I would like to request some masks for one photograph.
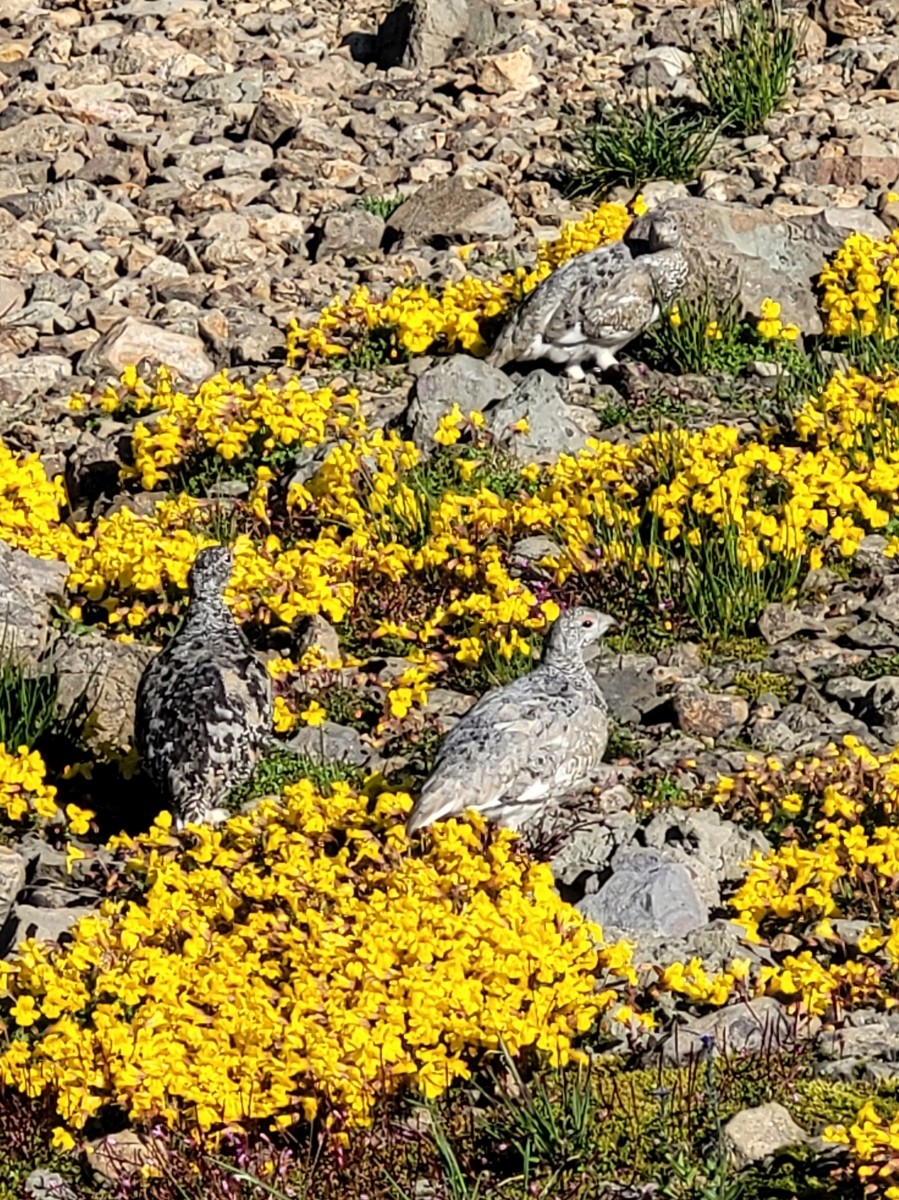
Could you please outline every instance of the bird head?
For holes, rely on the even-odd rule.
[[[587,607],[574,607],[563,612],[551,628],[547,644],[547,654],[553,657],[570,657],[583,656],[584,649],[600,640],[608,630],[616,625],[615,620],[609,615]]]
[[[217,545],[202,549],[197,555],[189,575],[190,600],[207,601],[211,599],[220,599],[230,579],[233,566],[233,555],[226,546]]]
[[[650,250],[654,252],[664,249],[680,249],[683,244],[683,235],[675,215],[671,210],[661,208],[648,215],[648,238]]]

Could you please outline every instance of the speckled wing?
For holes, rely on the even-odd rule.
[[[511,685],[486,693],[446,737],[408,823],[409,831],[463,812],[469,806],[514,828],[522,820],[531,815],[532,806],[538,806],[590,776],[586,764],[601,760],[608,730],[601,699],[587,695],[563,676],[538,670]]]
[[[574,331],[580,330],[585,310],[604,295],[617,289],[623,275],[628,275],[633,269],[634,264],[630,249],[620,241],[579,256],[564,264],[539,285],[519,306],[501,333],[489,360],[491,365],[500,367],[516,360],[519,355],[527,356],[534,342],[540,339],[565,345],[565,339],[573,334],[577,340],[585,340]]]
[[[624,339],[635,336],[653,320],[659,309],[651,277],[636,264],[632,264],[625,273],[618,276],[601,290],[588,289],[583,292],[577,323],[566,330],[553,324],[547,329],[546,338],[562,345],[566,345],[566,336],[595,344],[617,343]]]

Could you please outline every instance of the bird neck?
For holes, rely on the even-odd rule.
[[[647,259],[648,269],[663,303],[667,303],[675,298],[685,283],[688,275],[688,267],[686,257],[681,249],[669,248],[657,252]]]
[[[221,597],[205,597],[191,600],[188,609],[183,629],[193,634],[216,633],[233,627],[233,619],[230,611]]]
[[[549,648],[543,660],[545,667],[552,671],[582,683],[593,683],[592,677],[581,655],[567,653]]]

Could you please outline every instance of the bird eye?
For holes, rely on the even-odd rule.
[[[583,619],[582,623],[583,627],[588,628],[593,627],[594,623],[594,619],[589,617]]]

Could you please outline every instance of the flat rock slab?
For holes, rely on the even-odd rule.
[[[683,237],[693,276],[687,291],[701,292],[721,281],[732,291],[736,289],[745,311],[757,316],[763,298],[774,297],[781,303],[784,322],[795,322],[806,335],[820,333],[823,327],[813,287],[826,260],[839,248],[849,231],[845,226],[835,227],[823,213],[814,214],[798,213],[792,218],[741,203],[721,203],[704,198],[690,197],[669,200],[664,207],[674,215]],[[858,219],[868,222],[872,213]]]

